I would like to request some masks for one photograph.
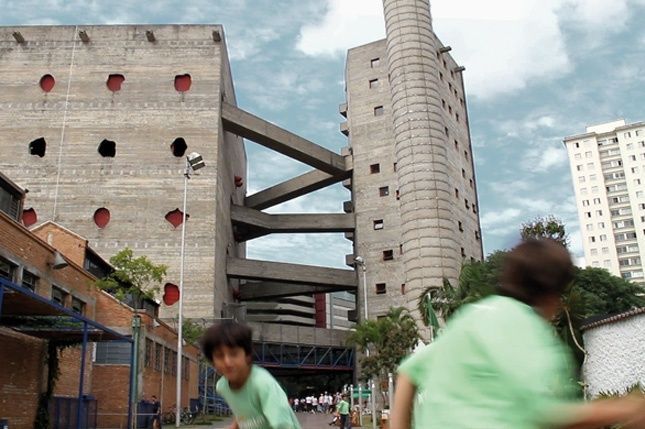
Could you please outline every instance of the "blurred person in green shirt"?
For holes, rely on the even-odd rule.
[[[337,411],[340,417],[340,425],[341,429],[346,429],[350,428],[350,424],[349,415],[350,404],[346,400],[346,395],[342,394],[340,402],[337,405]]]
[[[222,375],[216,385],[216,390],[224,399],[232,410],[235,420],[230,429],[302,429],[281,386],[268,371],[252,363],[252,330],[247,326],[235,322],[227,321],[210,327],[202,337],[201,343],[204,356],[213,363],[218,373]]]
[[[409,429],[414,413],[414,428],[487,429],[598,428],[620,422],[630,428],[645,428],[645,401],[629,398],[583,403],[575,400],[573,361],[566,347],[559,339],[549,322],[559,314],[562,295],[573,279],[574,267],[568,252],[563,246],[550,239],[524,241],[507,255],[502,271],[499,293],[464,307],[451,319],[438,339],[411,356],[399,366],[391,425],[391,429]]]

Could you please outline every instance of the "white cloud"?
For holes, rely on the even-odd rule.
[[[557,78],[573,70],[565,44],[565,39],[562,29],[563,23],[573,23],[575,27],[596,38],[601,38],[614,31],[626,22],[630,5],[645,4],[644,0],[511,0],[433,0],[432,5],[433,23],[437,33],[445,43],[455,47],[454,53],[459,62],[467,67],[466,83],[470,94],[483,98],[524,88],[534,81],[549,78]],[[376,0],[327,0],[327,11],[319,22],[305,25],[301,29],[297,48],[308,55],[341,55],[349,48],[377,40],[385,36],[382,3]]]
[[[539,172],[545,172],[554,168],[562,166],[566,163],[568,159],[566,151],[563,147],[550,146],[545,148],[535,148],[528,150],[525,154],[522,166],[530,171]]]
[[[520,209],[514,208],[507,208],[500,211],[486,212],[481,218],[481,224],[483,228],[487,228],[503,224],[507,224],[512,221],[518,218],[522,212]]]

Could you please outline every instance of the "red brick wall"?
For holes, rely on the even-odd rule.
[[[97,424],[99,428],[127,428],[127,414],[129,387],[129,379],[130,369],[128,365],[95,365],[93,369],[93,393],[98,402],[98,412],[99,416]]]
[[[55,224],[49,223],[45,223],[31,230],[34,234],[49,244],[63,254],[69,260],[82,267],[85,261],[85,253],[87,245],[87,240]]]
[[[81,346],[76,346],[62,349],[59,354],[59,360],[61,372],[56,384],[54,392],[54,396],[68,396],[77,397],[78,393],[80,377],[81,353]],[[83,388],[85,394],[90,394],[92,386],[92,344],[88,343],[86,356]]]
[[[44,351],[44,341],[29,337],[0,327],[0,418],[8,418],[10,429],[32,429],[36,413],[38,396],[45,383],[45,375],[43,367]]]

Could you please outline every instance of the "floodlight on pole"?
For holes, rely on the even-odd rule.
[[[177,346],[176,379],[176,415],[175,426],[180,428],[181,420],[181,404],[182,388],[181,384],[182,378],[183,346],[183,300],[184,296],[183,292],[184,272],[186,220],[188,180],[193,172],[194,172],[206,166],[202,157],[199,153],[193,152],[186,157],[186,164],[184,174],[184,193],[183,198],[182,221],[181,243],[180,264],[179,297],[178,322],[177,330],[178,332]]]

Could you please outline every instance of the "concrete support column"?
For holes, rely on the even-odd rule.
[[[455,203],[453,194],[448,159],[449,135],[446,131],[439,92],[439,56],[432,28],[429,0],[383,0],[387,39],[387,55],[391,89],[395,142],[395,156],[397,164],[397,177],[399,182],[403,252],[402,257],[406,274],[407,308],[417,316],[417,301],[421,291],[428,286],[439,287],[444,276],[453,282],[457,279],[461,264],[460,245],[455,239],[453,207]]]

